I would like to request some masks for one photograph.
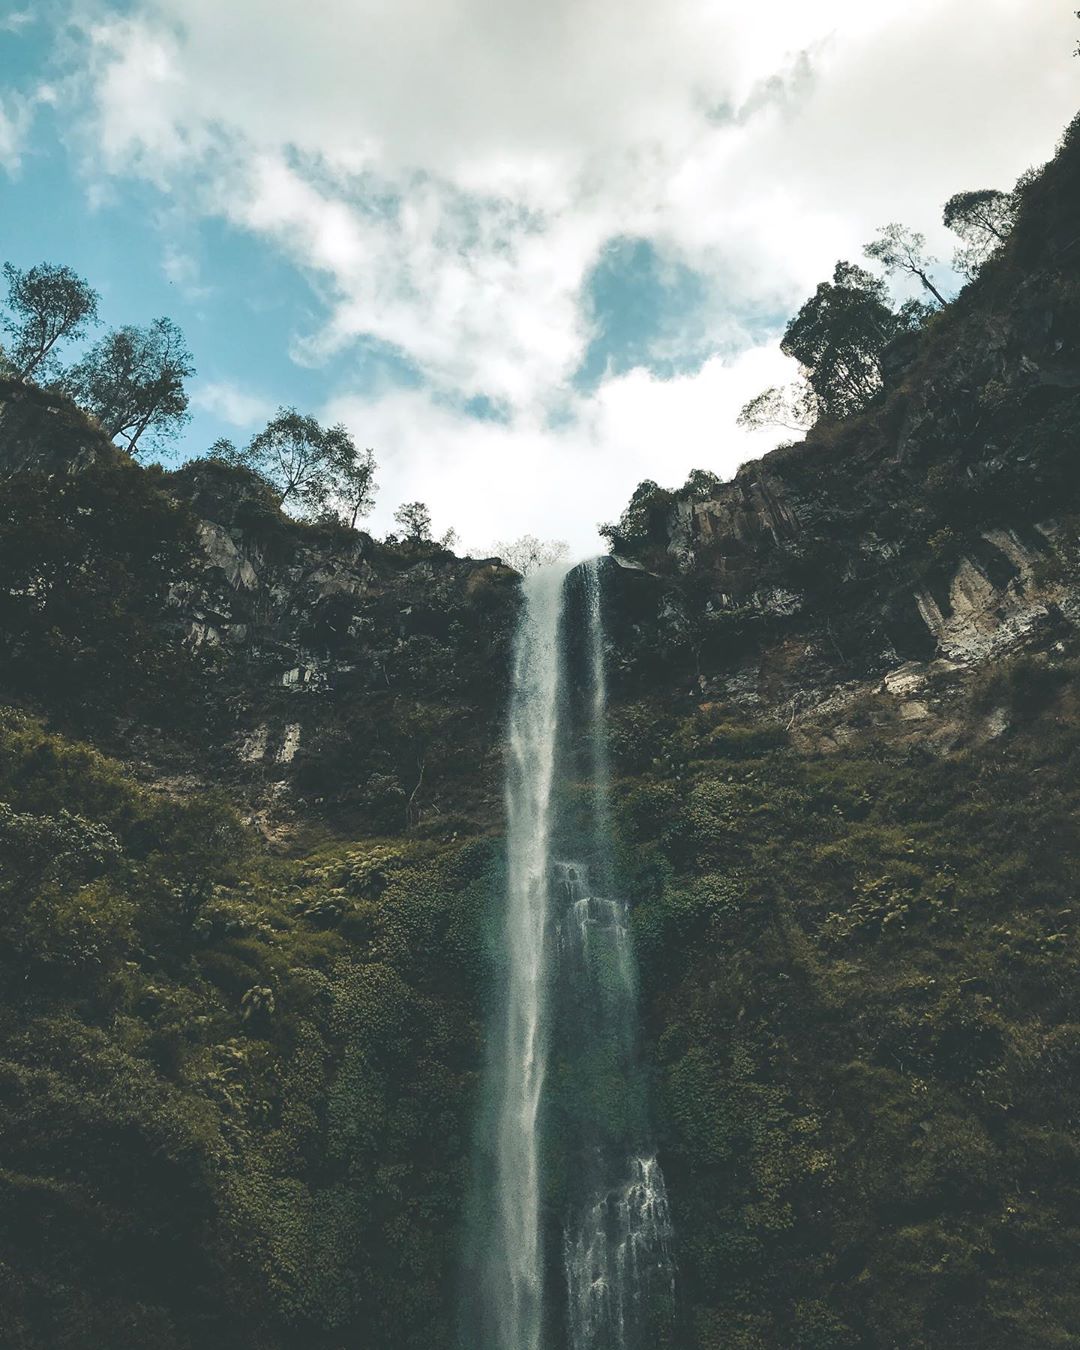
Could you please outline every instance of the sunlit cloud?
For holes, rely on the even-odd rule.
[[[216,219],[278,251],[309,279],[318,309],[289,336],[289,353],[308,370],[335,369],[321,404],[346,408],[364,443],[377,446],[386,494],[423,499],[473,537],[486,529],[473,500],[480,491],[504,515],[494,533],[557,533],[588,544],[596,520],[616,513],[638,474],[670,482],[695,465],[725,472],[766,447],[734,427],[739,398],[757,392],[746,377],[794,308],[840,256],[855,257],[880,224],[898,218],[923,231],[942,257],[952,249],[939,220],[942,201],[962,186],[1008,186],[1029,163],[1047,157],[1075,102],[1070,11],[1017,0],[770,1],[750,9],[735,0],[525,3],[329,0],[301,12],[284,0],[135,0],[121,11],[100,0],[74,0],[71,16],[81,38],[65,89],[66,109],[92,192],[126,179],[152,185],[195,220]],[[615,243],[644,240],[651,270],[649,332],[624,308],[619,331],[592,281]],[[371,390],[359,376],[369,345],[398,355],[411,387]],[[202,277],[180,249],[164,261],[178,287],[225,286],[227,278]],[[546,492],[564,474],[576,490]]]
[[[273,411],[273,404],[268,400],[228,381],[218,381],[198,384],[193,391],[191,398],[194,406],[214,413],[232,427],[248,429],[269,418]]]

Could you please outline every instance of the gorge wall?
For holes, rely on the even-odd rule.
[[[887,388],[875,408],[744,467],[730,484],[651,494],[617,537],[607,597],[611,814],[639,962],[652,1118],[677,1236],[680,1309],[668,1345],[722,1350],[1032,1350],[1076,1344],[1080,1009],[1078,1005],[1080,484],[1080,144],[1075,132],[1029,193],[1010,244],[928,328],[890,353]],[[11,383],[0,386],[0,691],[10,707],[0,722],[0,1304],[9,1344],[22,1350],[451,1348],[503,875],[502,746],[518,579],[502,565],[287,519],[250,474],[198,460],[173,473],[131,465],[61,398]]]

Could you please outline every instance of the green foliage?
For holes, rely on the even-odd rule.
[[[631,551],[659,540],[663,537],[669,509],[675,500],[675,494],[659,487],[653,480],[647,480],[638,485],[617,524],[600,525],[599,534],[608,540],[614,552],[625,551],[629,545]]]
[[[64,376],[63,387],[71,397],[98,420],[109,439],[123,438],[127,451],[134,455],[149,445],[160,446],[176,436],[189,419],[188,398],[184,385],[195,373],[192,356],[176,323],[162,316],[145,328],[127,326],[109,332]]]
[[[1,324],[11,336],[6,351],[0,350],[0,364],[8,364],[19,379],[41,378],[55,371],[57,350],[59,344],[81,338],[89,326],[97,322],[98,294],[67,266],[45,263],[39,264],[24,271],[7,262],[2,269],[8,288],[8,313]]]
[[[3,682],[9,692],[40,701],[54,713],[67,715],[88,726],[126,704],[129,712],[154,709],[165,718],[181,711],[181,697],[202,661],[184,645],[182,630],[169,628],[167,618],[175,589],[198,578],[203,557],[192,516],[157,488],[152,476],[131,465],[99,465],[72,475],[19,474],[6,482],[0,508],[0,572],[6,579],[0,598],[0,648]]]
[[[275,493],[279,507],[288,504],[310,520],[329,513],[331,519],[340,518],[352,529],[373,507],[375,460],[371,449],[359,451],[343,423],[324,429],[314,417],[300,414],[294,407],[281,407],[263,430],[256,434],[242,451],[226,440],[220,440],[210,449],[210,459],[250,470]],[[336,516],[333,507],[338,507],[341,516]]]
[[[960,237],[963,245],[955,252],[954,263],[957,270],[972,278],[987,260],[1005,243],[1015,224],[1019,201],[1018,194],[991,189],[980,189],[957,192],[945,204],[942,223]]]
[[[400,506],[394,513],[394,519],[401,529],[405,539],[419,543],[432,541],[432,525],[430,512],[423,502],[415,501]]]
[[[883,355],[892,340],[921,327],[934,311],[917,300],[907,300],[894,313],[884,282],[858,266],[839,261],[830,282],[822,282],[787,325],[780,349],[800,363],[802,380],[790,386],[769,388],[749,401],[739,412],[737,424],[753,431],[774,425],[795,432],[806,432],[820,421],[835,422],[867,410],[883,387]],[[895,224],[883,228],[879,238],[865,248],[866,256],[883,264],[887,272],[903,271],[915,276],[941,306],[946,302],[928,274],[934,260],[923,256],[924,237]]]
[[[882,386],[880,359],[885,346],[898,330],[897,320],[889,306],[884,283],[861,268],[842,261],[837,263],[831,282],[823,282],[786,327],[780,350],[798,361],[823,416],[836,420],[865,408]]]
[[[221,798],[170,801],[141,789],[104,756],[45,732],[29,718],[7,713],[0,721],[0,1126],[6,1144],[0,1178],[0,1290],[6,1333],[21,1350],[162,1346],[172,1350],[267,1350],[360,1343],[395,1350],[447,1345],[479,1047],[478,998],[491,979],[481,933],[491,858],[482,844],[371,843],[287,863],[265,858]]]
[[[1004,671],[983,700],[1008,700],[1018,729],[1006,743],[939,758],[853,751],[822,758],[794,753],[761,734],[720,708],[666,726],[666,745],[649,755],[645,773],[621,782],[619,817],[637,905],[632,920],[643,973],[663,1162],[677,1224],[689,1346],[819,1346],[1006,1347],[1068,1344],[1080,1307],[1067,1274],[1080,1200],[1063,1126],[1080,1112],[1073,1062],[1079,1006],[1069,971],[1080,953],[1070,919],[1080,868],[1080,738],[1061,714],[1068,685],[1032,661]]]

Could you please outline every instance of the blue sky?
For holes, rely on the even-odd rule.
[[[734,418],[747,397],[791,374],[775,345],[787,317],[839,256],[855,257],[878,225],[897,218],[925,231],[950,282],[940,205],[958,187],[1009,186],[1021,170],[1048,157],[1078,99],[1071,8],[1022,0],[914,0],[730,3],[726,0],[562,0],[544,9],[522,1],[328,0],[304,10],[282,0],[49,0],[29,6],[0,0],[0,256],[22,267],[44,259],[69,263],[100,291],[105,324],[139,323],[167,313],[182,326],[196,360],[191,422],[175,455],[197,454],[221,435],[244,440],[282,403],[346,423],[380,460],[379,530],[402,500],[421,498],[477,552],[527,531],[591,550],[597,522],[614,517],[643,476],[678,484],[694,466],[728,474],[776,438],[740,432]]]

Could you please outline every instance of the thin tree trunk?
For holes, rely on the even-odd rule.
[[[920,269],[914,269],[917,275],[926,289],[934,296],[942,307],[946,306],[947,302],[945,298],[930,280],[926,273]]]
[[[406,827],[409,828],[418,822],[414,814],[414,803],[423,781],[426,761],[426,755],[422,753],[418,757],[418,777],[415,785],[407,800],[406,813]]]
[[[156,405],[151,408],[137,428],[133,436],[129,438],[128,445],[128,449],[129,453],[134,454],[136,444],[141,436],[150,424],[157,411]]]

